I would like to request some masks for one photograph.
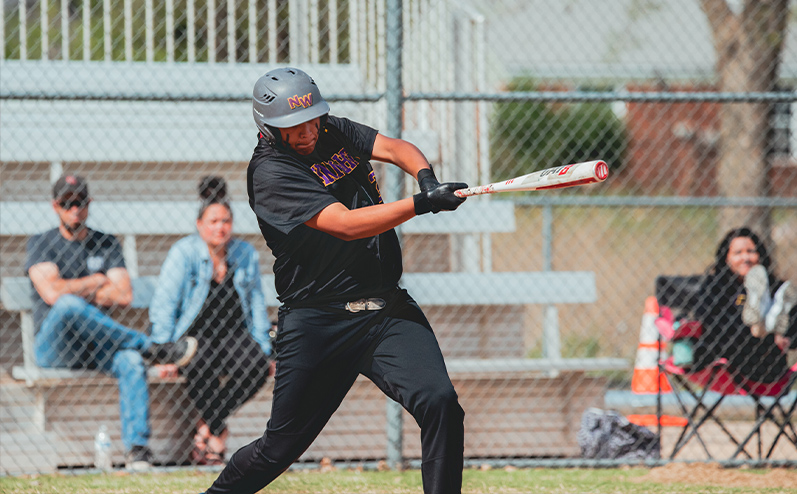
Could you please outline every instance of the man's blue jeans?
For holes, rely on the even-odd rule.
[[[76,295],[62,295],[53,306],[39,329],[35,339],[35,355],[37,364],[42,367],[61,368],[95,368],[112,374],[119,380],[120,411],[122,426],[122,440],[127,451],[135,445],[146,446],[150,435],[149,416],[149,401],[146,377],[146,368],[139,351],[148,348],[151,343],[150,339],[144,334],[121,325],[96,307]]]

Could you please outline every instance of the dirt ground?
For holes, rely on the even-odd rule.
[[[776,488],[792,489],[797,493],[797,469],[775,468],[770,469],[764,473],[751,472],[744,469],[724,468],[716,463],[671,463],[664,466],[651,469],[649,473],[633,480],[637,482],[652,482],[668,484],[678,483],[725,487],[766,488]]]

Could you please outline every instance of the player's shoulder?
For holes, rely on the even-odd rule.
[[[259,188],[279,187],[282,181],[294,179],[299,171],[308,168],[296,158],[290,154],[284,151],[266,144],[265,147],[258,145],[248,167],[248,179],[252,181]]]
[[[250,161],[249,170],[261,172],[272,163],[278,163],[291,162],[296,160],[290,154],[278,147],[273,146],[268,143],[265,138],[261,137],[254,151]]]
[[[376,130],[364,124],[345,117],[339,117],[332,115],[328,115],[326,125],[334,127],[344,133],[358,132],[365,133],[376,132]]]

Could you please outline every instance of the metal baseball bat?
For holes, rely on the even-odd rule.
[[[460,197],[466,197],[474,195],[513,191],[530,191],[563,188],[602,182],[608,177],[609,171],[607,164],[601,160],[595,160],[550,168],[500,182],[457,190],[454,194]]]

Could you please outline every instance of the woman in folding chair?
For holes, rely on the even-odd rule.
[[[780,280],[773,274],[768,251],[757,235],[748,228],[744,227],[729,231],[718,246],[713,264],[709,269],[695,301],[694,317],[703,325],[703,332],[694,349],[695,362],[693,369],[703,368],[719,358],[726,358],[730,368],[745,378],[765,383],[778,381],[788,371],[787,352],[790,348],[797,348],[797,318],[788,316],[794,306],[797,287]]]
[[[788,423],[795,406],[786,412],[778,402],[768,409],[760,408],[759,396],[783,396],[794,381],[787,359],[788,350],[797,348],[797,319],[794,308],[797,297],[797,288],[789,282],[783,282],[773,274],[769,253],[757,235],[748,228],[744,227],[729,231],[718,245],[714,261],[705,274],[702,284],[694,299],[693,314],[702,327],[702,333],[693,346],[693,364],[686,369],[670,366],[669,372],[691,392],[688,381],[705,389],[699,396],[694,393],[698,403],[689,415],[690,421],[677,442],[673,455],[695,434],[707,453],[711,457],[697,430],[709,418],[717,422],[738,448],[733,457],[744,451],[746,442],[760,430],[762,422],[774,419],[773,412],[776,407],[782,417],[774,420],[781,428],[771,446],[769,455],[786,427],[791,429],[791,436],[785,436],[795,443],[794,428]],[[743,394],[753,396],[757,407],[757,420],[752,432],[742,442],[738,442],[713,413],[719,403],[709,406],[702,402],[708,389],[723,394]],[[701,418],[697,418],[699,409],[705,410]],[[761,455],[761,440],[759,434],[759,458]]]

